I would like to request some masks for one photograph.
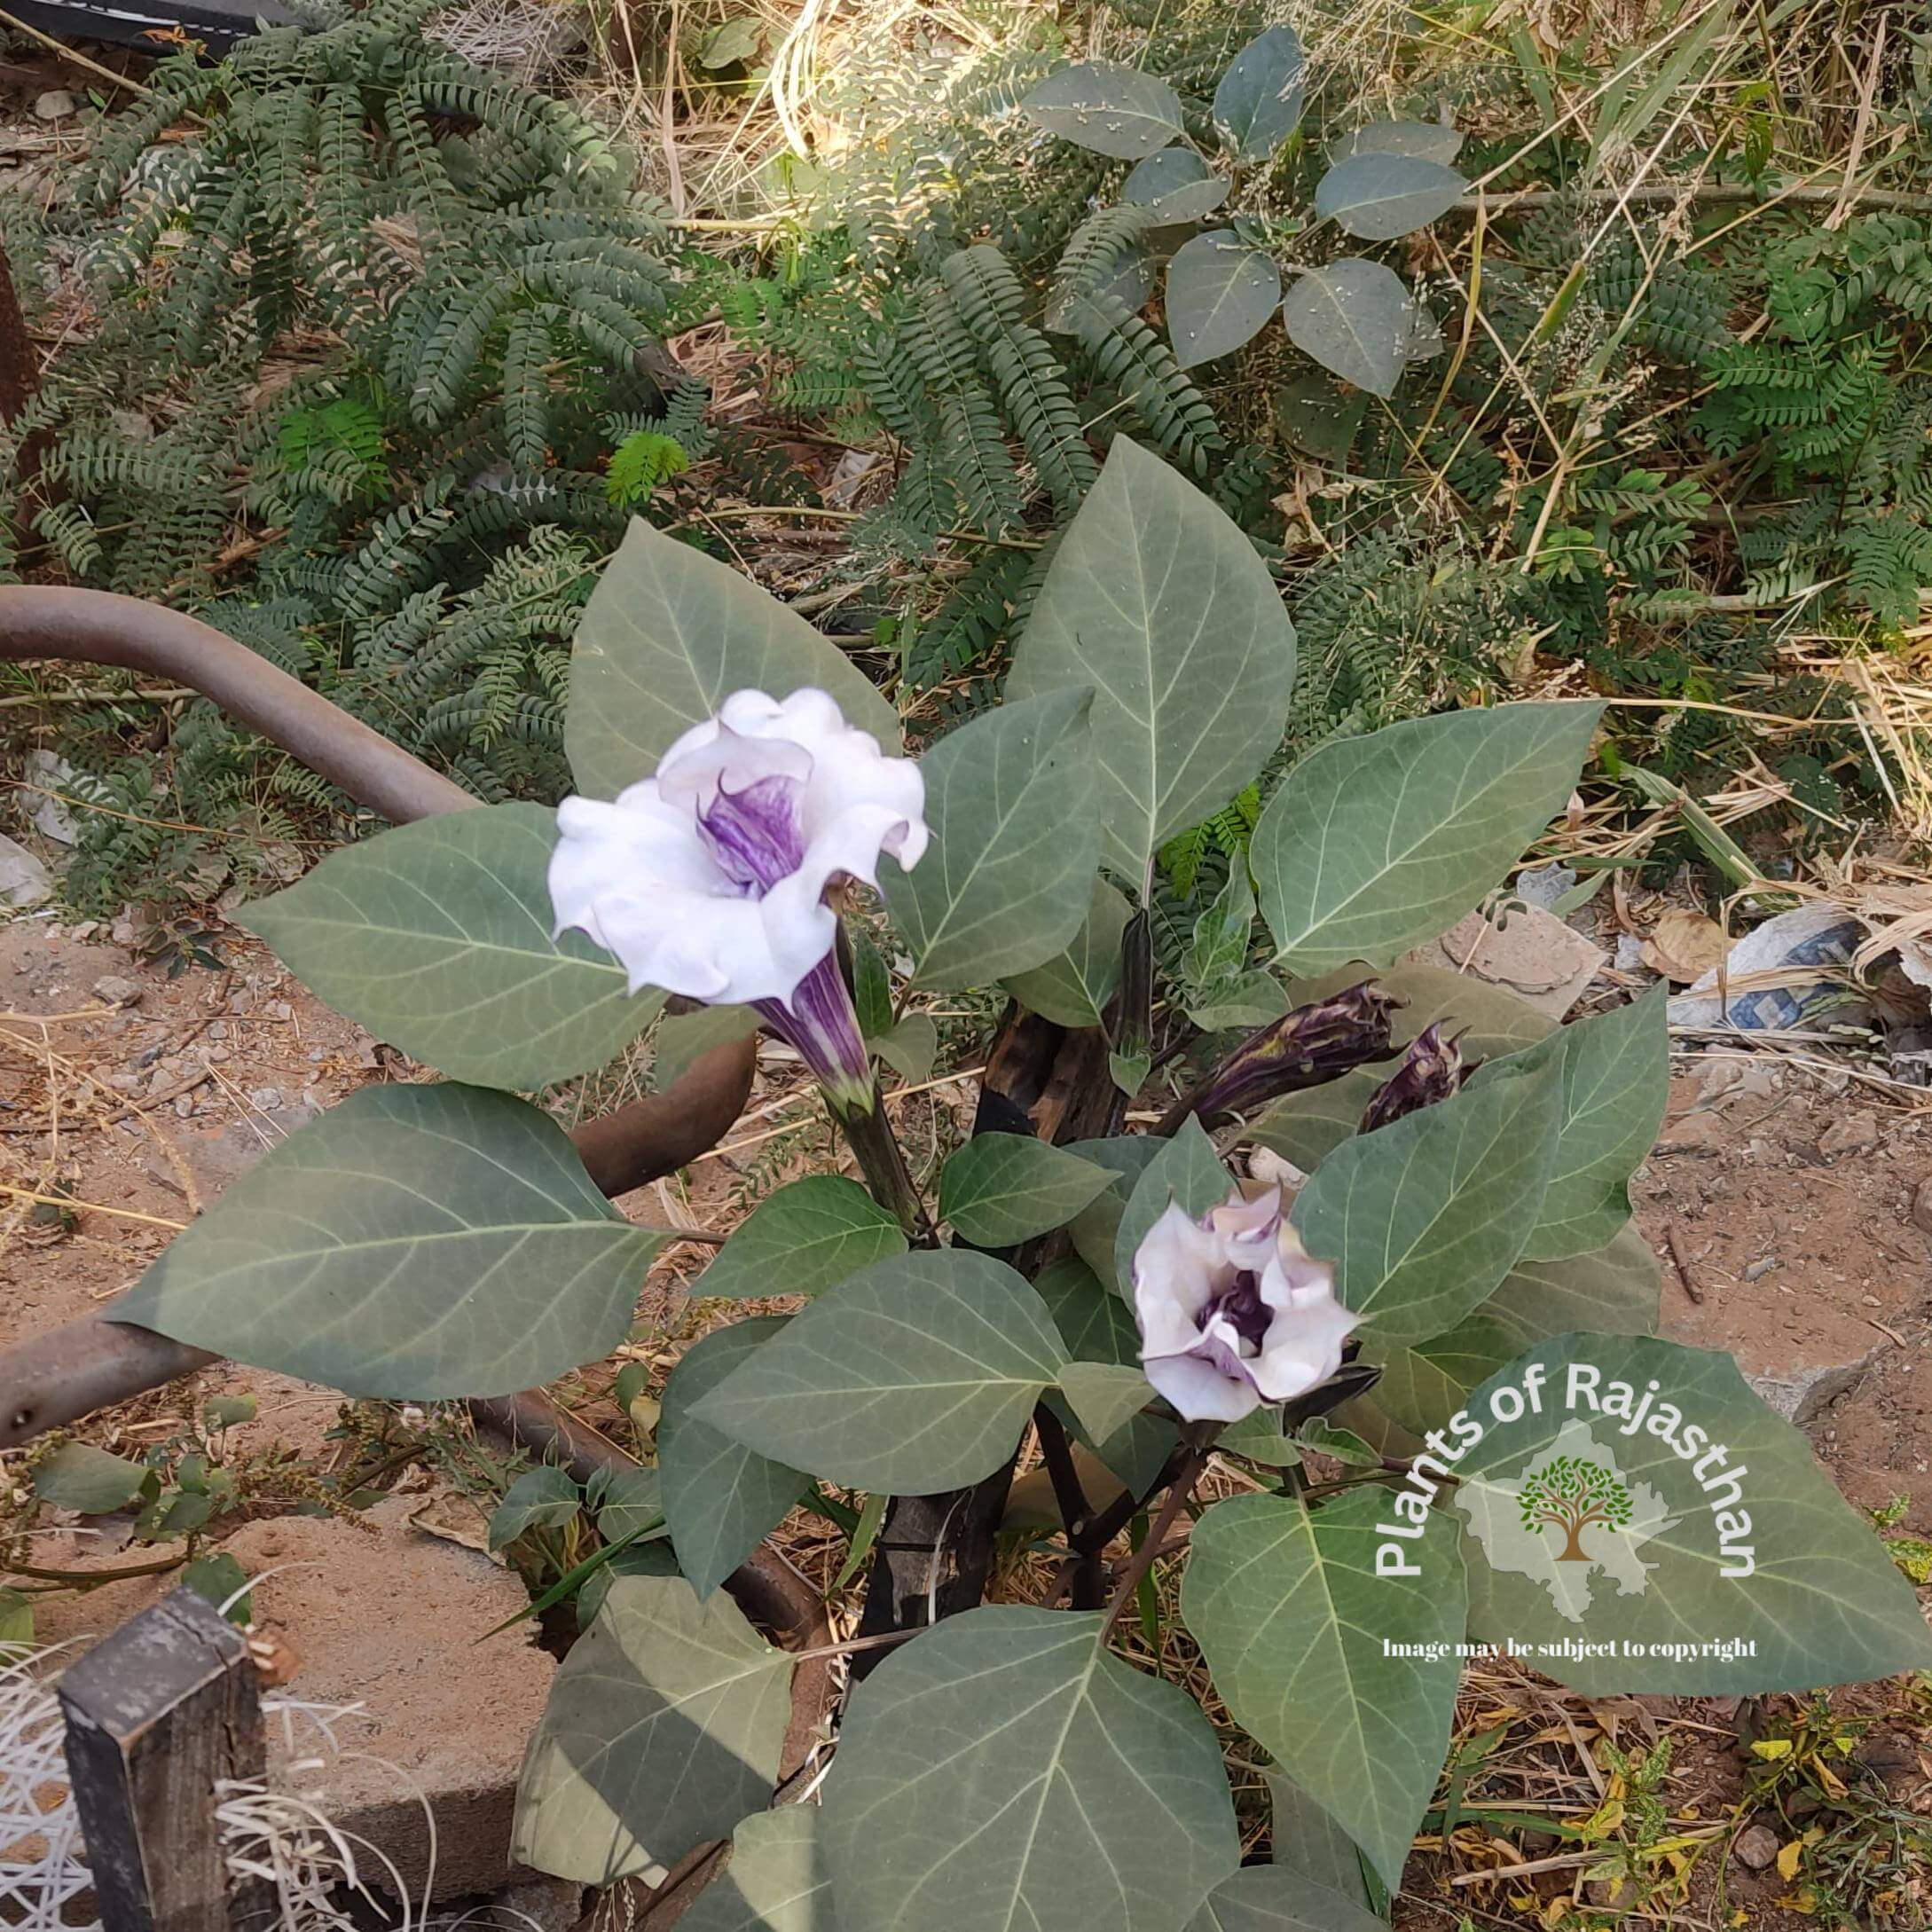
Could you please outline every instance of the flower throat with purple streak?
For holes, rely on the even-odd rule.
[[[721,784],[710,807],[697,814],[697,824],[723,873],[745,898],[759,899],[803,865],[805,842],[797,812],[798,780],[774,774],[731,794]],[[813,1074],[830,1093],[870,1101],[871,1074],[852,997],[833,948],[799,983],[788,1004],[767,999],[751,1004],[771,1029],[797,1051]]]

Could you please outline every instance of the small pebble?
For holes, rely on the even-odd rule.
[[[117,1006],[133,1003],[140,998],[143,990],[137,983],[122,976],[106,975],[97,980],[91,988],[98,998]]]
[[[75,97],[67,90],[49,90],[39,94],[35,100],[34,110],[36,118],[44,122],[56,122],[71,116],[75,111]]]
[[[284,1097],[281,1089],[272,1087],[264,1087],[250,1091],[247,1096],[249,1105],[263,1111],[279,1111],[284,1104]]]
[[[1738,1860],[1752,1870],[1763,1870],[1773,1863],[1780,1848],[1778,1835],[1763,1824],[1754,1824],[1738,1835],[1733,1850]]]
[[[264,1001],[261,1011],[264,1017],[275,1021],[286,1022],[293,1018],[293,1009],[289,1002],[279,999]]]
[[[1774,1254],[1762,1257],[1747,1265],[1743,1271],[1743,1279],[1747,1282],[1754,1282],[1761,1278],[1779,1265],[1779,1257]]]

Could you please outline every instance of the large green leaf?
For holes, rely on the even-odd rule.
[[[531,1089],[599,1068],[647,1027],[661,1005],[662,994],[629,995],[624,967],[578,931],[556,936],[546,871],[557,836],[552,809],[514,802],[428,818],[337,851],[296,884],[248,907],[243,917],[318,996],[387,1041],[456,1080],[513,1089]]]
[[[1338,1299],[1369,1318],[1368,1333],[1380,1345],[1418,1341],[1454,1325],[1494,1292],[1517,1261],[1535,1220],[1553,1153],[1559,1084],[1553,1067],[1459,1094],[1340,1146],[1322,1166],[1296,1198],[1292,1217],[1309,1254],[1334,1262]]]
[[[1167,321],[1177,363],[1183,370],[1232,352],[1252,340],[1269,320],[1281,294],[1280,272],[1271,255],[1241,240],[1232,229],[1222,229],[1192,238],[1179,249],[1169,264],[1166,296]]]
[[[1384,1536],[1377,1524],[1392,1514],[1389,1494],[1379,1488],[1344,1494],[1313,1512],[1298,1498],[1261,1495],[1237,1497],[1211,1506],[1196,1523],[1182,1597],[1182,1615],[1205,1653],[1217,1689],[1237,1721],[1358,1843],[1393,1890],[1400,1886],[1402,1867],[1444,1760],[1461,1669],[1454,1649],[1464,1637],[1465,1590],[1452,1524],[1433,1515],[1413,1541]],[[1377,1574],[1377,1550],[1394,1545],[1414,1575]],[[1434,1653],[1388,1655],[1393,1645],[1440,1646]]]
[[[1453,205],[1467,185],[1463,177],[1441,162],[1425,156],[1373,149],[1354,153],[1331,168],[1315,188],[1315,207],[1318,218],[1335,220],[1347,233],[1370,240],[1393,240],[1429,224]]]
[[[1137,1180],[1116,1229],[1113,1254],[1114,1278],[1121,1293],[1130,1296],[1134,1257],[1147,1233],[1172,1203],[1197,1220],[1226,1200],[1235,1183],[1221,1162],[1211,1139],[1191,1115],[1149,1163]]]
[[[1398,1424],[1419,1437],[1442,1426],[1463,1405],[1469,1393],[1520,1352],[1520,1337],[1513,1325],[1480,1310],[1443,1332],[1407,1346],[1378,1342],[1372,1336],[1363,1344],[1363,1358],[1382,1367],[1382,1376],[1370,1393],[1370,1399]]]
[[[1385,965],[1407,948],[1445,931],[1479,902],[1563,805],[1574,787],[1602,706],[1593,703],[1538,703],[1511,704],[1405,721],[1364,737],[1329,742],[1296,766],[1256,825],[1252,856],[1262,914],[1274,937],[1277,959],[1297,973],[1320,972],[1360,958]]]
[[[1270,1811],[1270,1857],[1273,1863],[1341,1896],[1348,1905],[1366,1908],[1370,1901],[1369,1884],[1359,1849],[1328,1813],[1308,1797],[1277,1765],[1263,1770]]]
[[[1530,1261],[1560,1260],[1601,1249],[1630,1218],[1628,1179],[1649,1151],[1661,1123],[1669,1092],[1669,1040],[1662,986],[1645,998],[1568,1025],[1513,1058],[1488,1064],[1474,1076],[1477,1084],[1504,1076],[1512,1070],[1559,1065],[1562,1096],[1559,1143],[1539,1219],[1523,1252]]]
[[[812,1802],[796,1802],[744,1818],[734,1831],[729,1861],[723,1873],[707,1884],[677,1921],[685,1932],[836,1932],[832,1915],[829,1877],[822,1854],[821,1809]]]
[[[690,1412],[696,1403],[786,1325],[781,1316],[737,1321],[702,1337],[680,1357],[665,1386],[657,1437],[663,1506],[680,1568],[701,1598],[709,1596],[786,1515],[811,1484],[809,1475],[764,1457]]]
[[[610,1351],[627,1333],[646,1270],[664,1236],[625,1221],[596,1190],[562,1127],[539,1110],[487,1088],[444,1084],[366,1088],[289,1136],[232,1184],[115,1305],[114,1316],[261,1367],[366,1397],[418,1398],[502,1394],[540,1384]]]
[[[1139,1360],[1139,1335],[1134,1319],[1120,1297],[1109,1292],[1095,1273],[1082,1260],[1068,1255],[1048,1264],[1033,1284],[1053,1316],[1071,1356],[1076,1361],[1135,1365]]]
[[[1368,123],[1349,135],[1331,152],[1331,159],[1338,163],[1356,156],[1374,153],[1413,156],[1446,165],[1454,161],[1465,139],[1460,130],[1441,123],[1382,120]]]
[[[1185,147],[1166,147],[1149,156],[1132,169],[1120,189],[1120,199],[1126,204],[1148,208],[1157,229],[1200,220],[1221,206],[1229,193],[1228,181],[1212,169],[1202,157]]]
[[[1576,1329],[1601,1333],[1649,1334],[1657,1329],[1661,1284],[1659,1262],[1643,1233],[1632,1222],[1598,1253],[1548,1262],[1520,1261],[1485,1304],[1482,1311],[1515,1324],[1528,1343]]]
[[[1862,1681],[1932,1666],[1932,1637],[1912,1592],[1866,1520],[1844,1500],[1803,1438],[1748,1388],[1732,1358],[1651,1338],[1567,1335],[1544,1342],[1478,1388],[1465,1407],[1487,1432],[1457,1465],[1452,1503],[1465,1522],[1473,1629],[1483,1638],[1513,1638],[1530,1664],[1592,1696],[1619,1692],[1739,1695]],[[1606,1467],[1629,1495],[1628,1521],[1583,1528],[1572,1559],[1559,1528],[1523,1525],[1523,1480],[1559,1454]],[[1591,1657],[1562,1655],[1564,1641],[1614,1646]],[[1538,1379],[1539,1403],[1512,1396]]]
[[[1059,1025],[1072,1028],[1098,1026],[1119,980],[1122,937],[1132,910],[1124,897],[1104,880],[1096,877],[1086,916],[1072,941],[1060,954],[1039,966],[1005,979],[1006,988],[1023,1006]]]
[[[1129,883],[1140,882],[1158,845],[1227,804],[1279,746],[1294,677],[1294,632],[1268,570],[1237,525],[1166,464],[1122,436],[1115,438],[1102,475],[1062,538],[1017,648],[1006,689],[1011,697],[1086,686],[1095,692],[1090,720],[1103,860]]]
[[[740,572],[640,520],[634,520],[605,569],[575,634],[565,735],[566,750],[580,791],[605,798],[652,774],[664,751],[690,726],[713,717],[725,696],[750,687],[780,699],[807,685],[829,691],[852,723],[871,733],[890,753],[900,750],[901,735],[896,714],[860,671],[802,618]]]
[[[1219,1742],[1198,1705],[1184,1692],[1121,1663],[1099,1643],[1102,1616],[998,1606],[955,1615],[894,1652],[853,1693],[827,1794],[823,1832],[841,1932],[1174,1932],[1240,1857]]]
[[[138,1496],[151,1472],[145,1465],[122,1457],[90,1443],[70,1440],[38,1460],[31,1472],[35,1496],[48,1504],[85,1514],[106,1514],[126,1508]]]
[[[1295,132],[1303,111],[1305,59],[1299,38],[1289,27],[1275,27],[1265,30],[1245,46],[1221,76],[1213,100],[1213,121],[1224,144],[1235,159],[1246,164],[1267,160]]]
[[[1118,1178],[1069,1224],[1069,1235],[1076,1253],[1107,1289],[1119,1292],[1120,1284],[1115,1272],[1117,1236],[1128,1203],[1142,1174],[1166,1150],[1169,1143],[1152,1135],[1122,1135],[1071,1143],[1068,1150],[1118,1173]]]
[[[1386,1922],[1363,1906],[1280,1864],[1245,1867],[1221,1882],[1187,1928],[1187,1932],[1387,1932]]]
[[[1512,1055],[1543,1038],[1552,1030],[1552,1022],[1519,995],[1474,977],[1404,961],[1389,969],[1373,970],[1360,962],[1288,986],[1285,994],[1292,1006],[1320,1000],[1368,978],[1406,1003],[1391,1016],[1392,1047],[1404,1048],[1427,1026],[1441,1021],[1448,1033],[1462,1035],[1462,1050],[1467,1064]],[[1355,1132],[1368,1102],[1400,1063],[1390,1058],[1279,1102],[1255,1124],[1252,1137],[1309,1172]]]
[[[1297,274],[1284,300],[1284,326],[1292,342],[1324,368],[1359,388],[1385,397],[1392,395],[1407,362],[1418,353],[1422,312],[1401,279],[1385,264],[1349,256]]]
[[[529,1741],[519,1786],[513,1854],[516,1859],[553,1874],[601,1887],[658,1864],[671,1865],[700,1843],[728,1836],[742,1818],[769,1802],[789,1716],[791,1660],[759,1637],[727,1595],[702,1601],[682,1578],[623,1575],[610,1581],[594,1622],[558,1669],[544,1716]]]
[[[1074,1360],[1061,1371],[1060,1386],[1088,1439],[1103,1444],[1127,1427],[1129,1422],[1154,1400],[1154,1393],[1138,1366]]]
[[[904,1252],[907,1245],[901,1225],[857,1182],[840,1175],[812,1175],[789,1182],[766,1198],[732,1234],[700,1277],[695,1291],[702,1294],[748,1299],[820,1293],[869,1264]]]
[[[1061,67],[1041,82],[1022,102],[1022,111],[1037,125],[1082,147],[1117,159],[1138,161],[1175,140],[1182,131],[1182,107],[1174,89],[1158,76],[1118,62],[1096,59]]]
[[[991,1257],[957,1249],[916,1252],[876,1263],[821,1296],[698,1403],[694,1414],[764,1455],[854,1489],[902,1495],[931,1494],[979,1481],[1010,1455],[1041,1389],[1056,1380],[1068,1358],[1052,1317],[1032,1287],[1014,1270]]]
[[[1076,938],[1084,914],[1100,851],[1093,763],[1088,740],[1088,693],[1064,688],[1001,705],[946,736],[921,759],[931,844],[914,870],[884,869],[884,896],[912,955],[914,980],[928,986],[976,986],[1049,962]]]
[[[1114,1174],[1071,1152],[1024,1134],[991,1132],[975,1135],[944,1164],[939,1182],[939,1214],[963,1239],[985,1249],[1011,1246],[1061,1227],[1110,1186]]]

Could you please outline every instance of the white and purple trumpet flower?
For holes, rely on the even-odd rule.
[[[1331,1267],[1309,1258],[1286,1218],[1278,1185],[1248,1199],[1238,1187],[1198,1221],[1172,1202],[1136,1249],[1132,1273],[1143,1370],[1150,1383],[1185,1420],[1237,1421],[1262,1404],[1284,1402],[1328,1380],[1340,1369],[1344,1340],[1363,1318],[1336,1301]]]
[[[850,993],[836,957],[838,920],[827,891],[848,877],[876,886],[882,853],[910,870],[928,845],[923,775],[912,760],[887,758],[869,734],[849,726],[829,694],[805,687],[780,701],[750,689],[727,696],[714,719],[690,728],[661,758],[656,772],[608,803],[573,796],[561,803],[548,883],[559,931],[578,927],[620,960],[633,992],[648,985],[711,1004],[750,1004],[801,1056],[843,1111],[870,1109],[873,1080]]]

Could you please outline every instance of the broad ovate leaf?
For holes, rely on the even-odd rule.
[[[492,1089],[443,1084],[367,1087],[289,1136],[232,1183],[115,1305],[114,1315],[198,1347],[361,1397],[442,1398],[507,1394],[540,1384],[608,1353],[625,1337],[648,1266],[664,1237],[624,1221],[594,1187],[563,1129],[548,1114]]]
[[[750,1299],[781,1295],[812,1295],[833,1286],[864,1267],[905,1251],[907,1242],[899,1223],[858,1183],[840,1175],[809,1175],[786,1184],[766,1197],[736,1229],[700,1277],[695,1291],[702,1294]]]
[[[1244,1867],[1219,1884],[1187,1928],[1187,1932],[1387,1932],[1386,1922],[1362,1905],[1292,1869],[1274,1864]]]
[[[30,1477],[35,1496],[43,1503],[83,1514],[106,1514],[128,1507],[138,1496],[151,1472],[145,1466],[85,1441],[69,1441],[36,1461]]]
[[[756,1812],[742,1820],[734,1831],[729,1861],[721,1875],[710,1881],[677,1920],[683,1932],[836,1932],[831,1907],[830,1882],[823,1855],[821,1806],[806,1802],[788,1803],[776,1810]]]
[[[1662,1120],[1669,1088],[1669,1038],[1662,986],[1641,999],[1568,1025],[1510,1060],[1495,1062],[1478,1071],[1476,1082],[1505,1077],[1513,1070],[1559,1065],[1562,1096],[1559,1143],[1538,1221],[1523,1252],[1528,1261],[1555,1261],[1597,1251],[1607,1244],[1630,1218],[1629,1178],[1650,1150]]]
[[[1072,1153],[1025,1134],[989,1132],[976,1135],[946,1160],[940,1175],[939,1213],[962,1239],[982,1248],[1009,1247],[1062,1226],[1111,1185],[1114,1174]]]
[[[1133,1262],[1143,1237],[1172,1203],[1197,1220],[1226,1201],[1235,1183],[1215,1151],[1213,1143],[1195,1117],[1190,1116],[1172,1136],[1161,1143],[1135,1181],[1115,1229],[1112,1261],[1114,1278],[1120,1292],[1131,1299]],[[1076,1245],[1086,1251],[1076,1231]]]
[[[1213,121],[1225,146],[1237,161],[1249,164],[1266,160],[1279,149],[1298,127],[1303,112],[1305,61],[1299,37],[1287,27],[1273,27],[1261,33],[1243,48],[1221,78],[1213,100]]]
[[[1255,829],[1252,855],[1262,915],[1274,938],[1277,962],[1293,972],[1317,973],[1357,959],[1385,966],[1405,949],[1446,931],[1479,902],[1563,805],[1574,788],[1602,709],[1596,703],[1512,703],[1405,721],[1363,737],[1332,741],[1301,760],[1271,800]]]
[[[1023,112],[1039,127],[1090,151],[1116,159],[1137,161],[1167,145],[1183,131],[1181,103],[1173,88],[1157,75],[1116,62],[1096,59],[1060,68],[1039,83],[1021,104]]]
[[[1803,1437],[1747,1386],[1732,1357],[1647,1337],[1574,1334],[1554,1338],[1505,1367],[1470,1395],[1465,1410],[1486,1432],[1457,1463],[1450,1505],[1464,1523],[1474,1635],[1514,1639],[1531,1664],[1590,1696],[1628,1692],[1715,1695],[1805,1690],[1932,1667],[1932,1637],[1914,1595],[1865,1518],[1844,1500]],[[1574,1534],[1524,1507],[1525,1488],[1559,1456],[1593,1468],[1624,1497],[1613,1520],[1584,1522]],[[1614,1648],[1580,1656],[1561,1654],[1564,1639]]]
[[[1449,1330],[1407,1346],[1380,1342],[1371,1336],[1363,1343],[1363,1358],[1380,1367],[1383,1372],[1369,1398],[1399,1425],[1418,1437],[1442,1426],[1463,1405],[1469,1393],[1521,1352],[1520,1332],[1513,1325],[1480,1308]]]
[[[1182,1588],[1182,1614],[1206,1655],[1217,1690],[1237,1720],[1363,1850],[1393,1891],[1443,1763],[1461,1669],[1454,1647],[1464,1637],[1467,1597],[1452,1523],[1440,1515],[1397,1527],[1417,1533],[1398,1542],[1377,1526],[1392,1513],[1388,1493],[1378,1488],[1346,1493],[1313,1512],[1298,1497],[1245,1495],[1213,1504],[1197,1521]],[[1406,1575],[1377,1557],[1381,1546],[1394,1545]],[[1389,1654],[1392,1646],[1418,1646],[1421,1653]]]
[[[242,917],[319,997],[382,1040],[456,1080],[510,1089],[533,1089],[601,1067],[648,1026],[661,1005],[660,995],[630,996],[623,965],[578,931],[556,935],[546,872],[557,836],[554,812],[534,804],[512,803],[433,816],[336,851],[296,884],[247,907]]]
[[[1237,524],[1166,464],[1123,436],[1115,439],[1101,476],[1062,538],[1017,650],[1006,689],[1010,699],[1082,687],[1092,689],[1091,744],[1103,860],[1128,882],[1141,881],[1158,844],[1224,805],[1278,748],[1294,679],[1294,632],[1268,570]]]
[[[1072,1028],[1098,1026],[1118,985],[1120,972],[1122,936],[1132,914],[1127,901],[1112,885],[1096,876],[1085,918],[1070,945],[1059,954],[1039,966],[1003,980],[1007,990],[1025,1007],[1059,1025]]]
[[[1331,153],[1336,164],[1361,155],[1390,154],[1426,160],[1446,166],[1454,161],[1465,138],[1459,130],[1441,123],[1383,120],[1367,123],[1345,138]]]
[[[556,1465],[541,1465],[524,1473],[514,1481],[490,1518],[486,1540],[491,1551],[500,1551],[530,1529],[560,1527],[570,1521],[584,1506],[584,1494],[569,1473]]]
[[[1121,200],[1127,204],[1149,208],[1155,227],[1176,225],[1201,219],[1221,206],[1229,192],[1229,183],[1190,149],[1177,146],[1162,149],[1137,164],[1121,187]]]
[[[565,734],[567,754],[580,792],[603,799],[654,774],[661,756],[687,729],[714,716],[726,695],[756,688],[781,700],[803,687],[822,687],[836,700],[849,722],[871,733],[890,754],[901,750],[898,716],[863,673],[832,643],[741,572],[640,520],[635,520],[599,582],[575,633]]]
[[[557,1671],[544,1716],[528,1743],[518,1791],[513,1856],[541,1871],[598,1887],[678,1860],[700,1843],[729,1836],[741,1819],[769,1803],[789,1711],[790,1658],[759,1637],[727,1595],[702,1601],[683,1578],[630,1575],[610,1581],[593,1622]]]
[[[912,978],[924,986],[972,987],[1047,963],[1076,939],[1101,850],[1094,764],[1088,730],[1089,694],[1064,687],[997,706],[939,741],[921,760],[931,844],[912,871],[884,868],[884,895],[913,961]]]
[[[1408,361],[1418,355],[1418,307],[1400,278],[1383,263],[1349,256],[1297,275],[1282,303],[1284,326],[1292,344],[1324,368],[1358,388],[1384,397],[1391,397]]]
[[[1281,293],[1280,272],[1271,255],[1240,240],[1232,229],[1222,229],[1192,238],[1174,255],[1168,267],[1165,308],[1178,365],[1186,369],[1232,352],[1252,340],[1269,320]]]
[[[1373,150],[1356,153],[1331,167],[1316,187],[1315,207],[1318,217],[1335,220],[1345,232],[1360,239],[1380,241],[1398,239],[1433,222],[1458,199],[1466,185],[1463,177],[1440,161],[1418,155]]]
[[[1010,1455],[1041,1390],[1056,1381],[1068,1357],[1053,1318],[1033,1289],[1016,1271],[989,1256],[952,1249],[915,1252],[875,1264],[827,1292],[751,1355],[695,1406],[694,1415],[762,1455],[842,1485],[872,1493],[928,1495],[979,1481]]]
[[[1239,1845],[1218,1740],[1190,1695],[1116,1659],[1100,1640],[1102,1616],[1000,1605],[952,1617],[893,1652],[853,1692],[825,1801],[824,1835],[840,1932],[1174,1932],[1239,1859]]]
[[[1634,1223],[1627,1223],[1612,1242],[1597,1253],[1551,1261],[1520,1261],[1483,1307],[1486,1313],[1513,1324],[1530,1343],[1575,1330],[1603,1333],[1650,1334],[1658,1327],[1661,1280],[1658,1260],[1643,1233]]]
[[[762,1457],[692,1413],[695,1405],[785,1326],[783,1316],[745,1319],[712,1331],[694,1343],[679,1361],[665,1386],[657,1434],[661,1503],[681,1570],[701,1598],[710,1596],[785,1516],[811,1484],[805,1473]]]
[[[1154,1400],[1154,1392],[1139,1368],[1131,1364],[1075,1361],[1063,1370],[1059,1385],[1088,1440],[1102,1444],[1116,1434]]]
[[[1335,1264],[1337,1298],[1368,1319],[1363,1336],[1382,1345],[1418,1342],[1455,1325],[1495,1292],[1519,1259],[1536,1220],[1552,1161],[1560,1087],[1555,1068],[1544,1068],[1464,1092],[1341,1145],[1297,1195],[1292,1216],[1308,1253]]]

